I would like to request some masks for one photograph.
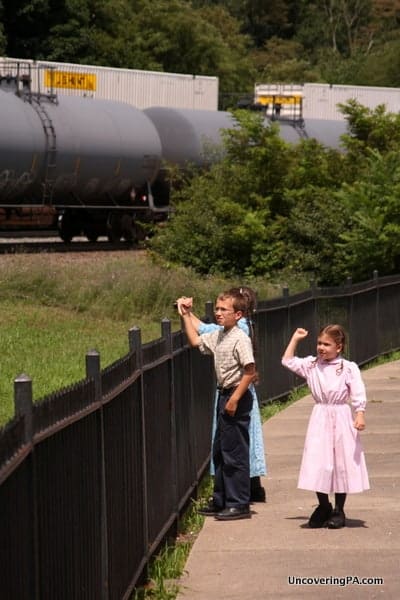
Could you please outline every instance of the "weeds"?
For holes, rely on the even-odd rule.
[[[400,359],[400,351],[395,351],[380,356],[373,360],[362,366],[362,370],[368,369],[390,362]]]
[[[301,386],[291,391],[288,396],[281,400],[277,400],[263,405],[260,408],[261,416],[263,423],[267,420],[283,410],[301,398],[309,394],[309,390],[307,386]]]
[[[149,580],[144,586],[135,590],[131,600],[174,600],[179,592],[179,579],[183,572],[191,548],[204,523],[204,518],[197,510],[203,499],[209,497],[212,492],[212,480],[210,476],[206,476],[199,487],[199,498],[191,501],[190,507],[183,515],[178,526],[179,534],[173,542],[166,543],[162,551],[152,561],[149,568]]]

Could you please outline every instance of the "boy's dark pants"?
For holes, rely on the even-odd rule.
[[[251,393],[247,390],[240,400],[234,416],[229,416],[225,411],[225,405],[235,388],[227,390],[220,390],[217,409],[217,423],[213,446],[213,458],[215,469],[213,500],[216,506],[223,508],[247,508],[250,502],[250,479],[249,456],[249,435],[248,431],[253,400]]]

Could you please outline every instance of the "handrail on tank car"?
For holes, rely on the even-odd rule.
[[[41,92],[41,78],[39,74],[45,68],[51,72],[56,69],[52,66],[44,67],[40,65],[35,65],[28,62],[17,60],[6,60],[0,62],[0,89],[4,80],[8,88],[12,87],[16,94],[30,102],[33,100],[40,102],[42,98],[54,103],[58,103],[58,97],[53,84],[53,78],[50,74],[50,88],[48,92]],[[37,82],[37,91],[32,91],[33,71],[37,74],[36,80]]]

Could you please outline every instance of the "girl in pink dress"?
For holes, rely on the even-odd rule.
[[[308,425],[298,483],[299,488],[316,492],[319,504],[309,519],[309,526],[313,528],[327,527],[336,529],[345,526],[344,506],[347,493],[355,493],[369,489],[368,475],[359,432],[365,429],[364,415],[366,404],[366,395],[365,388],[358,365],[341,357],[345,346],[345,334],[341,325],[329,325],[320,330],[317,343],[317,357],[311,356],[300,358],[295,355],[297,344],[309,334],[303,327],[295,330],[282,358],[282,364],[287,368],[306,380],[315,402]],[[335,493],[335,507],[333,510],[329,498],[330,493]],[[353,418],[350,402],[355,414]]]

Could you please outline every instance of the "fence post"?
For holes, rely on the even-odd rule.
[[[313,325],[314,330],[313,332],[314,336],[319,329],[318,309],[317,307],[318,299],[317,300],[318,293],[318,288],[317,283],[315,279],[314,279],[309,282],[310,290],[312,298],[313,306],[313,317],[312,315]]]
[[[178,519],[178,469],[177,454],[176,411],[176,404],[174,378],[174,369],[173,352],[171,326],[171,321],[165,317],[161,323],[161,328],[162,336],[166,342],[166,352],[169,357],[169,361],[170,367],[169,371],[170,383],[170,415],[171,437],[171,445],[172,475],[173,479],[172,483],[173,503],[174,509]]]
[[[148,508],[147,471],[147,448],[146,429],[145,406],[145,399],[143,375],[143,354],[141,338],[141,329],[137,325],[128,330],[129,348],[131,352],[135,352],[136,364],[136,368],[141,371],[140,380],[140,406],[141,416],[142,442],[142,463],[143,481],[142,490],[143,512],[143,519],[144,523],[143,532],[143,540],[144,548],[148,548],[149,540],[149,512]],[[145,569],[147,577],[149,562],[147,559]]]
[[[348,276],[345,281],[343,290],[344,292],[344,299],[347,299],[348,326],[348,345],[349,359],[358,362],[359,360],[359,355],[356,336],[355,333],[355,328],[353,316],[354,308],[354,296],[351,292],[352,281],[352,277]]]
[[[31,378],[25,374],[20,374],[14,381],[14,406],[15,416],[19,416],[24,418],[24,443],[31,446],[31,455],[32,459],[29,483],[30,487],[29,495],[32,509],[32,555],[31,564],[32,570],[31,574],[32,578],[31,593],[34,598],[39,598],[40,594],[39,589],[39,567],[38,563],[39,551],[38,517],[37,512],[37,498],[35,461],[33,449],[33,405],[32,382]]]
[[[100,359],[100,354],[95,350],[89,350],[86,355],[86,374],[87,378],[93,378],[95,385],[95,400],[98,401],[101,399],[101,382]]]
[[[172,353],[172,344],[171,327],[171,323],[169,319],[165,318],[161,320],[161,331],[162,337],[166,339],[167,345],[167,349],[168,353]]]
[[[376,344],[375,353],[377,356],[381,354],[380,331],[379,325],[380,321],[379,317],[380,315],[380,296],[379,279],[379,275],[378,270],[374,269],[373,272],[373,279],[375,286],[376,301],[375,302],[375,324],[376,340]]]
[[[106,484],[105,461],[104,421],[103,407],[99,407],[99,437],[101,462],[100,469],[100,509],[101,513],[100,518],[101,540],[101,579],[102,583],[101,590],[101,600],[106,600],[109,598],[108,571],[108,548],[107,525],[107,501]],[[100,364],[100,354],[95,350],[89,350],[86,355],[86,374],[87,378],[93,378],[95,387],[95,401],[101,402],[102,398],[101,373]]]
[[[24,416],[24,443],[32,443],[33,435],[32,406],[32,380],[27,374],[20,374],[14,381],[14,404],[15,416]]]
[[[212,323],[214,320],[214,303],[211,301],[207,301],[205,305],[205,317],[207,322]]]
[[[130,351],[134,351],[136,355],[136,363],[138,368],[141,369],[143,364],[142,351],[141,334],[141,330],[137,325],[128,330],[128,335],[129,347]]]
[[[286,308],[286,315],[287,335],[284,337],[288,339],[291,331],[291,329],[290,310],[289,309],[290,302],[289,289],[288,287],[283,287],[282,290],[282,295],[285,300]]]

